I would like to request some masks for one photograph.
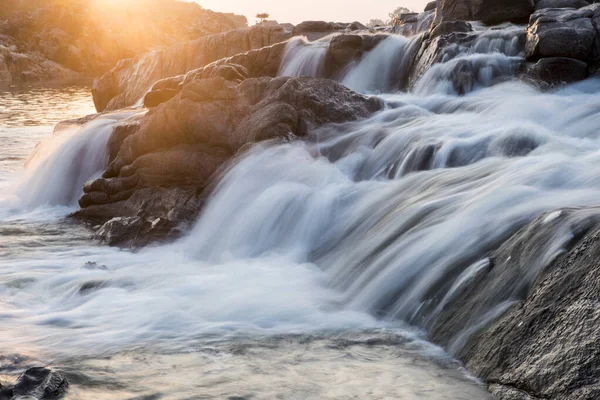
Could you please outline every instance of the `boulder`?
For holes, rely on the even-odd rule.
[[[66,378],[56,371],[42,367],[36,367],[28,369],[20,375],[16,383],[5,387],[0,384],[0,399],[19,399],[50,400],[63,398],[67,391],[69,384]]]
[[[598,38],[598,32],[593,21],[599,13],[598,8],[586,7],[578,10],[570,9],[543,9],[535,12],[531,17],[528,29],[525,52],[528,60],[537,60],[544,57],[566,57],[586,61],[592,61],[598,57],[596,49]]]
[[[566,83],[571,83],[585,79],[588,75],[588,66],[585,62],[571,58],[563,57],[551,57],[541,59],[527,69],[527,73],[535,80],[547,83],[551,85]]]
[[[493,25],[508,22],[522,23],[527,21],[534,10],[533,0],[438,0],[436,12],[436,23],[447,21],[481,21],[488,25]]]
[[[102,223],[117,217],[130,218],[114,220],[102,228],[97,237],[107,242],[137,245],[141,241],[128,231],[152,232],[148,227],[160,217],[162,226],[173,228],[194,220],[204,201],[205,192],[211,183],[213,175],[230,159],[249,144],[270,139],[290,140],[328,123],[340,123],[369,116],[381,108],[380,100],[357,94],[332,80],[301,77],[255,78],[241,79],[230,71],[243,71],[245,67],[219,63],[220,68],[208,67],[190,74],[184,80],[180,92],[170,100],[150,110],[136,121],[116,126],[109,141],[110,163],[102,178],[87,183],[76,216]],[[212,75],[210,71],[229,71],[223,75]],[[162,235],[164,231],[154,230]]]

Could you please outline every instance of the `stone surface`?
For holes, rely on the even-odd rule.
[[[60,399],[64,397],[68,389],[69,384],[66,378],[59,373],[50,369],[41,367],[30,368],[23,372],[14,385],[9,385],[5,387],[0,384],[0,399],[21,399],[44,400]]]
[[[533,0],[439,0],[437,4],[436,13],[436,23],[447,21],[481,21],[488,25],[493,25],[505,22],[515,22],[519,23],[526,22],[531,14],[534,10]]]
[[[367,52],[372,50],[380,43],[389,36],[385,34],[368,35],[364,34],[341,34],[332,39],[329,46],[326,57],[326,76],[330,77],[334,77],[350,63],[358,60]]]
[[[578,10],[568,9],[545,9],[537,11],[531,16],[527,37],[526,48],[526,56],[530,61],[545,57],[565,57],[577,59],[584,61],[591,61],[597,58],[596,48],[597,44],[598,32],[593,21],[600,13],[598,7],[586,7]]]
[[[552,85],[554,84],[571,83],[585,79],[588,75],[588,66],[585,62],[571,58],[561,57],[550,57],[541,59],[539,61],[528,68],[528,74],[537,81],[545,82]]]
[[[572,400],[595,399],[600,395],[600,350],[597,345],[600,340],[600,240],[600,208],[560,210],[542,215],[509,238],[489,256],[489,266],[481,271],[461,293],[443,307],[440,317],[430,330],[431,339],[444,346],[464,361],[471,372],[488,383],[492,392],[500,399],[568,399]]]

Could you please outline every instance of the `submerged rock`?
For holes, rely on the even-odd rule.
[[[66,378],[59,373],[50,369],[42,367],[36,367],[27,369],[18,379],[16,384],[4,387],[0,384],[0,399],[25,399],[46,400],[59,399],[63,397],[67,392],[69,384]]]
[[[527,71],[529,75],[537,81],[545,82],[552,85],[556,84],[571,83],[585,79],[588,75],[588,66],[585,62],[571,58],[563,57],[551,57],[541,59],[536,63],[529,67]]]

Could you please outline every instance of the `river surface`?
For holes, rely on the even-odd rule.
[[[72,200],[54,205],[54,192],[71,186],[72,164],[82,162],[57,151],[81,132],[69,131],[53,135],[54,123],[94,112],[88,85],[0,88],[0,349],[0,381],[12,382],[25,367],[48,365],[64,373],[71,383],[68,399],[427,399],[470,400],[490,398],[482,386],[442,349],[427,342],[425,333],[394,319],[379,319],[368,309],[347,306],[342,290],[331,283],[333,273],[308,260],[281,251],[262,251],[260,237],[256,237],[256,257],[235,255],[246,250],[244,242],[237,246],[232,235],[229,250],[214,246],[214,252],[202,251],[209,245],[198,231],[174,244],[135,253],[101,246],[90,239],[90,230],[66,218],[77,206]],[[290,160],[303,149],[291,147]],[[247,227],[240,215],[240,235]]]

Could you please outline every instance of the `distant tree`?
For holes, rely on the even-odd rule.
[[[367,25],[368,28],[373,28],[377,26],[381,26],[385,25],[384,21],[383,21],[380,19],[371,19]]]
[[[263,23],[265,20],[269,18],[270,14],[268,13],[260,13],[256,15],[256,18],[260,20],[259,23]]]

